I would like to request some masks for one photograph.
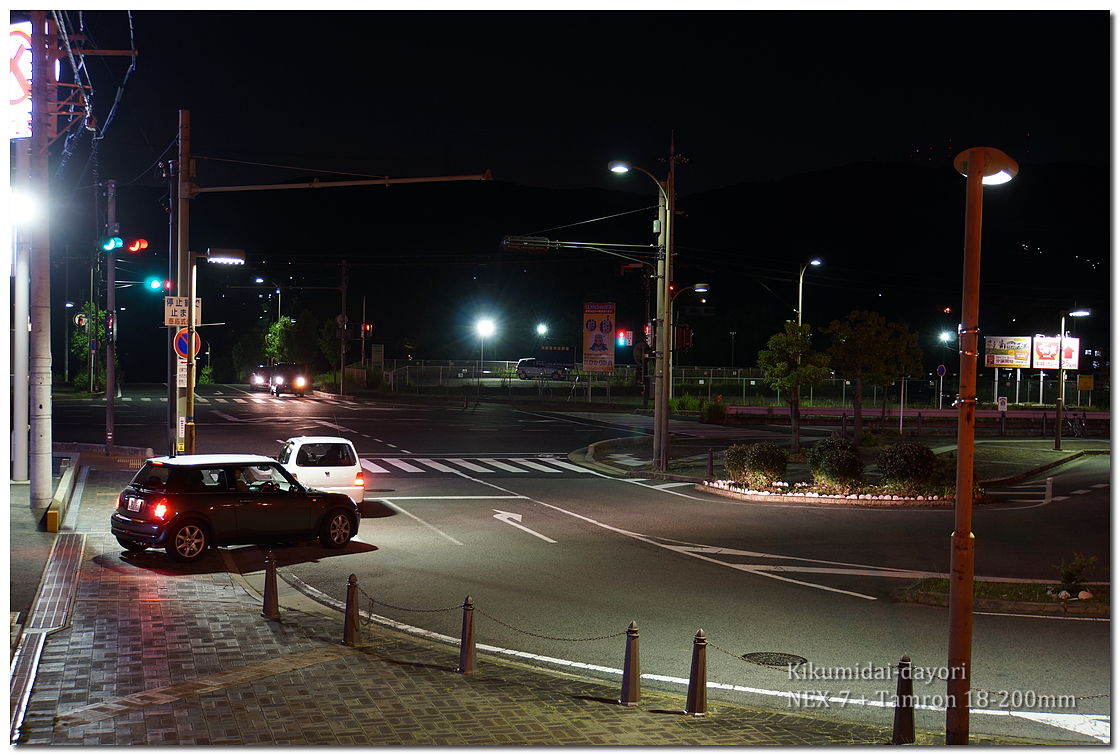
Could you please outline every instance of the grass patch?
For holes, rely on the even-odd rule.
[[[1050,584],[974,581],[973,597],[976,598],[1045,603],[1050,602],[1058,602],[1057,594],[1062,589],[1056,583]],[[929,578],[919,580],[901,591],[902,595],[909,595],[918,593],[949,594],[949,580],[942,578]],[[1110,585],[1094,585],[1087,588],[1093,595],[1092,601],[1106,606],[1110,604]]]

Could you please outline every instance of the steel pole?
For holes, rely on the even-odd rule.
[[[186,385],[184,391],[177,390],[177,411],[176,444],[178,453],[194,454],[194,429],[193,407],[194,375],[193,342],[195,322],[193,269],[194,264],[189,247],[189,201],[191,197],[190,135],[190,111],[179,110],[179,148],[177,177],[176,230],[177,277],[176,282],[178,296],[188,298],[188,337],[186,365]]]
[[[15,278],[13,284],[13,298],[12,367],[13,371],[12,400],[11,481],[28,482],[29,394],[29,302],[30,280],[29,272],[30,256],[30,234],[25,224],[16,216],[12,224],[15,244]],[[30,195],[29,170],[29,156],[30,140],[15,141],[16,170],[12,182],[22,191]]]
[[[1058,374],[1058,392],[1056,400],[1054,450],[1061,450],[1063,416],[1064,410],[1064,367],[1063,363],[1064,351],[1065,313],[1063,312],[1061,317],[1058,358],[1059,365]]]
[[[962,298],[962,321],[959,327],[960,373],[955,515],[951,544],[949,600],[950,618],[946,712],[946,744],[967,744],[969,733],[969,702],[972,626],[975,539],[971,530],[972,518],[979,294],[980,252],[982,209],[982,180],[987,160],[982,150],[972,150],[969,155],[966,196],[964,255]]]
[[[658,186],[659,195],[658,206],[658,256],[655,275],[657,280],[655,302],[657,315],[654,324],[654,378],[652,382],[654,395],[653,430],[653,446],[652,467],[656,470],[664,469],[663,462],[666,456],[663,445],[662,434],[662,419],[668,408],[668,402],[664,387],[663,374],[665,369],[666,335],[668,328],[668,320],[665,314],[667,295],[667,268],[666,261],[668,245],[667,240],[667,200],[662,184],[654,179]]]
[[[107,260],[106,317],[107,321],[105,352],[106,357],[106,400],[105,423],[105,454],[110,455],[113,444],[116,380],[115,371],[116,312],[115,290],[116,286],[115,267],[116,249],[108,251]],[[107,236],[112,237],[118,235],[119,227],[116,218],[117,181],[109,179],[106,186],[107,214]]]

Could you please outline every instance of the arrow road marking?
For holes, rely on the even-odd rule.
[[[556,544],[557,541],[551,539],[520,524],[523,517],[519,514],[495,509],[496,513],[494,518],[526,532],[547,542]]]

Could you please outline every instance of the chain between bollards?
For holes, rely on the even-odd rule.
[[[627,635],[622,686],[619,704],[627,706],[636,706],[640,698],[640,667],[638,625],[636,621],[632,621],[627,630]]]
[[[701,717],[706,715],[706,635],[701,627],[695,635],[685,712],[688,716]]]
[[[474,611],[474,602],[472,596],[466,596],[462,607],[463,611],[462,628],[460,646],[460,659],[457,671],[463,674],[473,674],[476,670],[476,650],[475,646],[473,617]]]
[[[346,609],[344,621],[344,631],[343,644],[349,646],[357,645],[360,637],[358,591],[358,582],[355,574],[351,574],[348,579],[346,602]]]
[[[896,685],[896,702],[895,706],[892,738],[890,744],[894,745],[915,743],[913,685],[911,669],[911,660],[908,655],[902,655],[898,664],[898,675]]]
[[[265,579],[262,611],[261,616],[270,620],[280,620],[280,614],[278,604],[276,561],[271,550],[265,555]]]

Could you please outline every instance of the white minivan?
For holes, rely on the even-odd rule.
[[[287,439],[276,460],[304,486],[322,491],[345,493],[354,502],[360,505],[364,497],[364,475],[353,444],[345,438],[328,436],[301,436]]]

